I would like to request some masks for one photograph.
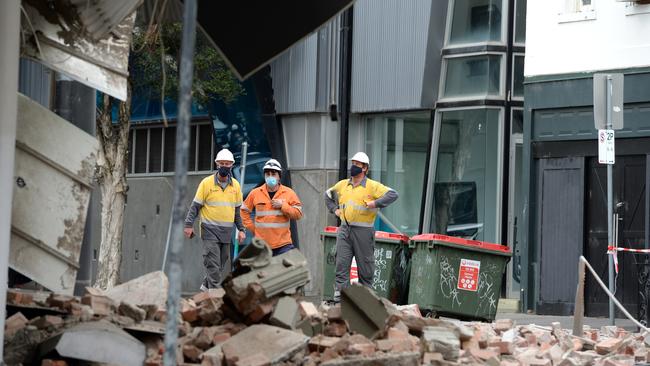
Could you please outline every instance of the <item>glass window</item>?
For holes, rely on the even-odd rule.
[[[451,22],[451,29],[449,37],[449,44],[454,45],[458,44],[494,41],[500,42],[502,39],[501,35],[502,29],[502,10],[503,12],[502,0],[455,0],[453,3],[453,10]]]
[[[134,130],[130,128],[129,132],[128,141],[128,150],[127,152],[128,156],[127,173],[132,173],[133,153],[133,140]]]
[[[198,171],[207,171],[212,169],[213,164],[213,160],[216,155],[212,157],[212,126],[209,124],[198,125],[199,130],[199,134],[198,157]]]
[[[500,218],[498,214],[499,200],[499,172],[500,150],[499,145],[500,127],[500,109],[472,109],[470,110],[446,111],[441,113],[435,181],[433,191],[432,221],[430,226],[435,233],[472,238],[492,242],[499,242],[497,230]]]
[[[134,154],[135,164],[134,173],[146,173],[147,151],[148,129],[135,129],[135,150]]]
[[[176,126],[171,126],[166,128],[165,133],[165,144],[164,153],[163,170],[166,172],[173,172],[175,168],[175,159],[176,137]]]
[[[150,128],[150,142],[149,165],[149,173],[156,173],[161,172],[162,133],[162,128]]]
[[[418,233],[423,193],[425,170],[431,123],[430,118],[430,112],[413,113],[370,117],[366,119],[366,134],[365,150],[370,159],[370,178],[379,181],[383,184],[390,187],[399,193],[399,199],[391,205],[381,211],[390,223],[378,219],[376,225],[377,230],[392,231],[391,224],[405,234],[412,235]]]
[[[190,128],[190,132],[188,137],[189,139],[189,147],[188,154],[189,156],[188,171],[197,171],[196,165],[197,145],[197,126],[193,124]]]
[[[450,58],[446,59],[447,64],[446,71],[443,95],[444,98],[471,97],[493,95],[500,95],[501,63],[502,56],[498,55],[487,54],[477,56]]]
[[[523,109],[512,109],[511,135],[512,134],[523,134]]]
[[[524,98],[524,55],[514,55],[513,72],[513,77],[512,96],[518,98]]]
[[[514,43],[525,44],[526,28],[526,14],[527,0],[516,0],[515,5],[515,36]]]

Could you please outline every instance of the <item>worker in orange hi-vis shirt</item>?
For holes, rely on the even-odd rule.
[[[295,248],[292,242],[290,230],[290,220],[298,220],[302,218],[302,205],[296,193],[290,188],[280,183],[282,168],[279,162],[271,158],[264,166],[265,184],[252,190],[247,197],[241,207],[241,214],[244,226],[253,233],[255,237],[263,239],[271,248],[274,256],[284,253]],[[251,220],[251,214],[254,210],[255,220]]]

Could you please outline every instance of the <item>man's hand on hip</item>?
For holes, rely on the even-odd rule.
[[[238,241],[240,244],[244,242],[246,238],[246,235],[244,231],[239,231],[238,234]]]

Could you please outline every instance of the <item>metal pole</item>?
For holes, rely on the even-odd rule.
[[[177,365],[176,357],[178,330],[178,313],[182,272],[181,261],[181,251],[184,240],[183,225],[185,210],[185,204],[188,162],[189,136],[189,125],[191,109],[191,94],[193,78],[193,60],[195,45],[197,9],[197,0],[184,0],[184,7],[180,70],[178,119],[176,141],[176,161],[173,212],[171,249],[169,255],[169,290],[167,302],[167,308],[164,361],[165,366]]]
[[[608,224],[607,229],[608,235],[607,246],[613,246],[613,164],[607,164],[607,220]],[[612,128],[612,79],[610,74],[607,77],[606,102],[607,106],[606,119],[606,129],[611,130]],[[608,258],[609,291],[614,293],[615,282],[614,273],[614,268],[613,253]],[[609,302],[609,321],[610,325],[615,325],[615,310],[613,301],[610,297]]]
[[[6,318],[6,298],[8,275],[8,261],[10,250],[10,240],[14,171],[15,147],[17,116],[17,100],[19,65],[20,0],[6,0],[0,2],[0,55],[0,84],[3,88],[0,92],[0,110],[2,114],[0,120],[0,195],[3,195],[0,199],[0,355],[3,355],[5,316]],[[0,365],[4,364],[0,356]]]
[[[241,166],[240,171],[240,180],[241,178],[240,184],[243,192],[245,180],[246,166],[247,158],[248,142],[244,141],[242,144],[241,160],[240,162]],[[239,230],[235,227],[235,235],[233,253],[233,257],[231,263],[237,258],[239,251],[240,244],[238,240],[238,236]]]

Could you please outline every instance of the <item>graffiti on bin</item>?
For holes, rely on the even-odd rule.
[[[334,245],[332,245],[330,250],[327,254],[326,252],[326,263],[329,265],[335,265],[336,261],[336,246]]]
[[[451,300],[452,307],[462,305],[458,297],[459,293],[456,287],[458,281],[454,267],[449,263],[449,259],[445,256],[443,256],[440,261],[440,286],[441,294],[446,298]]]
[[[382,273],[386,273],[388,261],[392,258],[393,254],[392,250],[387,250],[384,248],[375,248],[374,253],[375,264],[375,268],[373,276],[373,284],[372,286],[375,291],[383,291],[385,294],[388,290],[388,281],[386,278],[382,278]]]
[[[478,315],[480,312],[490,314],[495,314],[497,307],[498,295],[495,291],[496,286],[493,282],[495,278],[500,278],[500,268],[497,264],[489,263],[480,275],[479,280],[479,285],[477,293],[479,300],[475,315]]]

